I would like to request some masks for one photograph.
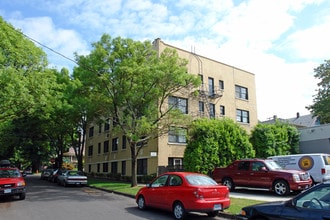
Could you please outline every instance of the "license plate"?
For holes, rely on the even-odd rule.
[[[215,204],[213,210],[218,211],[218,210],[222,210],[222,208],[221,204]]]
[[[5,188],[4,193],[11,193],[11,189],[6,189]]]

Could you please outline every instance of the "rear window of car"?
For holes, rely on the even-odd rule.
[[[197,175],[188,175],[185,177],[189,184],[192,185],[218,185],[213,179],[207,176]]]

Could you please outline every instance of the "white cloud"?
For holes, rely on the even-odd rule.
[[[51,18],[49,17],[40,17],[36,18],[27,18],[18,20],[14,19],[9,21],[17,28],[21,29],[27,36],[40,43],[36,45],[40,48],[42,44],[48,48],[42,47],[43,50],[48,53],[48,60],[52,63],[49,65],[58,67],[63,66],[63,62],[65,67],[71,67],[75,64],[73,62],[61,57],[53,52],[49,51],[49,48],[67,57],[74,60],[73,52],[77,52],[80,54],[86,54],[88,49],[86,42],[82,39],[76,31],[72,30],[67,30],[59,28],[56,28]]]

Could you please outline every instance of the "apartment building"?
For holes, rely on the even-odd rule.
[[[170,97],[168,101],[169,106],[175,104],[182,111],[195,117],[203,117],[216,118],[227,117],[233,119],[248,131],[249,131],[258,123],[257,116],[256,89],[255,84],[255,75],[249,72],[196,54],[179,48],[174,47],[165,43],[158,38],[154,40],[153,45],[155,49],[160,53],[166,48],[175,49],[180,57],[188,60],[187,70],[189,74],[194,74],[200,77],[203,83],[199,89],[199,96],[183,95]],[[91,124],[89,127],[89,134],[87,134],[85,160],[85,171],[89,173],[110,173],[115,174],[119,173],[124,176],[131,176],[131,152],[124,136],[114,135],[111,131],[113,125],[109,120],[106,124]],[[183,163],[184,152],[186,144],[184,129],[182,133],[172,132],[150,141],[140,151],[137,162],[137,175],[159,174],[161,169],[165,167],[181,166]]]

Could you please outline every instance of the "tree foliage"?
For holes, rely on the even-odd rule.
[[[319,117],[322,124],[323,123],[330,123],[330,110],[329,112],[330,106],[330,60],[326,60],[325,63],[322,64],[318,67],[314,69],[314,77],[320,80],[320,82],[316,85],[318,85],[317,94],[315,95],[313,100],[314,104],[306,107],[311,111],[313,115]]]
[[[6,22],[0,17],[0,99],[0,122],[13,119],[30,113],[34,111],[40,107],[39,104],[43,104],[46,98],[45,97],[45,89],[44,78],[42,74],[47,65],[46,54],[41,49],[37,47],[30,41],[23,36],[22,33]]]
[[[216,166],[225,166],[237,159],[249,157],[254,157],[254,151],[249,141],[249,137],[246,131],[231,119],[225,118],[223,119],[199,119],[193,122],[188,131],[188,141],[184,156],[184,164],[185,170],[204,173],[206,174],[211,172]]]
[[[253,130],[251,134],[250,142],[251,142],[254,148],[256,153],[256,157],[262,158],[266,158],[270,156],[281,155],[285,155],[298,153],[299,147],[299,138],[300,136],[297,128],[287,123],[277,121],[275,124],[265,124],[259,123]]]
[[[184,121],[178,119],[179,113],[172,108],[167,108],[167,98],[170,96],[190,87],[198,86],[200,82],[198,78],[188,73],[186,67],[187,61],[179,58],[175,51],[166,49],[159,57],[149,41],[141,42],[130,39],[116,38],[112,38],[104,33],[99,42],[94,43],[92,52],[86,56],[77,56],[77,61],[80,65],[74,71],[74,77],[79,79],[84,85],[90,85],[85,89],[93,90],[93,93],[98,95],[102,102],[106,107],[110,117],[116,125],[117,132],[125,135],[129,144],[131,152],[132,170],[132,186],[136,186],[136,161],[138,154],[142,147],[136,147],[140,144],[145,144],[149,140],[167,132],[170,125],[174,126]]]

